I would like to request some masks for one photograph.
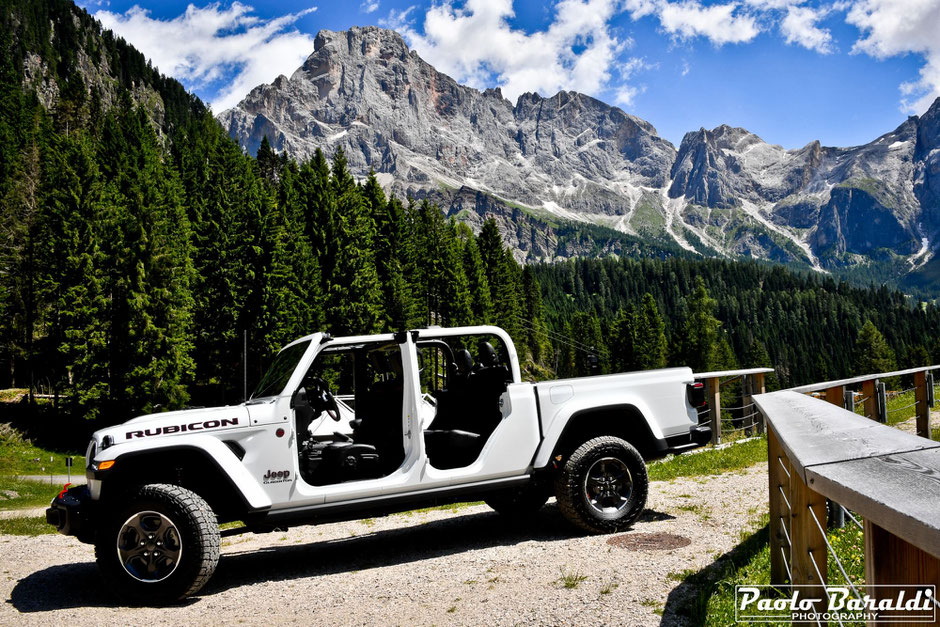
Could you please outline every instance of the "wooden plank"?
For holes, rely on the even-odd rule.
[[[913,374],[924,371],[940,369],[940,365],[931,365],[933,366],[920,367],[885,373],[876,373],[850,378],[832,381],[817,383],[789,388],[788,391],[803,393],[808,393],[822,391],[831,387],[840,386],[856,385],[872,379],[882,379],[899,376]]]
[[[928,393],[927,388],[927,379],[926,372],[922,372],[914,374],[915,395],[916,407],[915,405],[916,427],[917,435],[923,438],[930,439],[931,435],[930,420],[930,409],[927,402]]]
[[[706,380],[706,390],[709,413],[712,431],[711,438],[712,444],[720,444],[721,426],[720,383],[719,378],[713,377]]]
[[[877,407],[876,388],[876,380],[867,380],[862,385],[862,392],[864,399],[864,413],[865,417],[875,421],[877,421]]]
[[[820,526],[824,531],[827,513],[825,498],[791,473],[790,482],[790,539],[792,543],[790,554],[790,565],[793,584],[807,587],[794,588],[793,592],[800,598],[808,597],[818,600],[814,605],[814,612],[823,612],[827,610],[825,585],[827,581],[827,547]]]
[[[885,529],[936,557],[940,557],[940,447],[931,449],[813,466],[807,469],[806,475],[812,488]]]
[[[865,591],[873,598],[878,599],[896,597],[896,591],[875,587],[879,585],[935,585],[940,590],[940,559],[925,552],[870,521],[866,520],[864,524],[865,556],[865,578],[867,584],[874,584]],[[936,612],[934,622],[891,622],[892,625],[940,625],[940,612]],[[913,589],[907,596],[912,597]]]
[[[776,435],[772,429],[768,429],[768,467],[770,558],[771,562],[771,585],[781,585],[787,582],[787,573],[783,551],[789,556],[789,548],[780,521],[789,522],[789,512],[782,500],[781,488],[789,494],[789,484],[787,476],[782,465],[786,463]]]
[[[927,440],[891,427],[867,420],[840,407],[791,391],[784,391],[755,396],[754,400],[770,424],[775,427],[781,446],[800,477],[806,482],[805,468],[816,465],[940,447],[940,443]]]

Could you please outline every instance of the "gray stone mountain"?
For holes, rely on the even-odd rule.
[[[874,260],[895,274],[910,272],[932,259],[940,236],[940,99],[922,118],[911,117],[894,131],[860,147],[831,149],[815,142],[795,151],[772,145],[744,129],[727,126],[687,133],[677,149],[644,120],[581,93],[562,92],[547,98],[527,92],[513,105],[496,89],[481,91],[461,85],[423,60],[393,31],[368,27],[317,34],[313,53],[294,74],[257,87],[236,107],[218,115],[220,122],[246,151],[254,153],[266,135],[274,148],[303,160],[320,147],[329,155],[341,146],[355,175],[362,177],[373,168],[385,188],[402,196],[433,199],[449,214],[475,225],[493,215],[521,258],[546,259],[588,254],[627,253],[643,242],[688,249],[706,255],[747,256],[806,265],[820,269],[865,266]],[[627,236],[601,241],[563,236],[567,225],[584,223],[607,227]]]

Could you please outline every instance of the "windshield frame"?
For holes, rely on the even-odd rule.
[[[313,342],[313,338],[307,339],[306,338],[289,345],[278,352],[271,364],[263,375],[249,399],[249,401],[280,396],[290,383],[293,375],[303,360]],[[279,372],[274,372],[277,365]],[[285,368],[289,367],[289,371]]]

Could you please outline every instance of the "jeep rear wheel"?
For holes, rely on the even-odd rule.
[[[179,486],[164,484],[153,484],[136,488],[109,511],[97,536],[95,546],[96,559],[107,583],[125,600],[146,605],[173,602],[198,591],[212,575],[219,560],[220,536],[217,521],[210,507],[200,496]]]
[[[643,458],[633,446],[620,438],[604,436],[589,440],[574,451],[556,477],[555,487],[558,504],[565,517],[581,528],[592,533],[609,533],[626,530],[636,521],[645,506],[648,490],[648,474]]]

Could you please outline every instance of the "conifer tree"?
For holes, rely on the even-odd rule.
[[[191,342],[192,303],[191,282],[193,277],[189,223],[182,201],[182,191],[174,172],[164,163],[155,134],[144,112],[132,109],[126,103],[106,119],[98,160],[107,179],[104,194],[105,218],[113,232],[105,243],[108,271],[103,280],[103,288],[111,297],[107,331],[110,355],[108,390],[111,419],[123,419],[128,414],[163,407],[180,407],[187,400],[186,383],[192,373]]]
[[[469,228],[461,224],[460,235],[462,241],[463,261],[464,272],[468,281],[468,289],[470,293],[474,323],[479,324],[489,324],[493,322],[493,307],[490,289],[483,263],[476,240]]]
[[[399,330],[413,326],[415,314],[411,288],[405,277],[405,263],[408,255],[405,249],[404,217],[401,203],[394,197],[387,199],[372,170],[370,174],[363,188],[363,194],[369,213],[373,216],[376,226],[375,253],[377,274],[382,293],[383,328],[387,330]]]
[[[336,214],[330,221],[338,227],[335,239],[327,244],[336,247],[335,264],[330,275],[323,277],[328,284],[326,315],[327,324],[337,334],[369,334],[380,326],[381,297],[373,250],[376,226],[368,213],[359,189],[348,170],[344,153],[340,148],[334,156],[330,182],[330,187],[335,203]]]
[[[775,367],[763,343],[759,339],[753,338],[743,361],[745,368],[767,367],[771,368]],[[780,389],[780,385],[775,372],[765,374],[765,387],[767,391],[774,391]]]
[[[854,371],[856,375],[872,374],[897,370],[896,365],[895,353],[890,347],[881,333],[870,320],[866,320],[859,332],[856,341],[854,355]]]
[[[707,371],[711,365],[718,360],[715,350],[719,340],[720,323],[714,315],[717,303],[709,294],[702,279],[699,275],[696,279],[694,292],[688,302],[688,314],[682,338],[683,346],[682,354],[686,365],[699,372]]]
[[[636,337],[637,319],[635,307],[631,304],[627,307],[619,310],[612,325],[611,338],[611,361],[614,369],[619,372],[631,372],[639,369],[636,351]]]
[[[541,363],[549,345],[546,326],[543,317],[543,311],[541,287],[530,266],[524,266],[522,274],[522,289],[523,301],[522,324],[526,341],[526,347],[533,362]]]
[[[653,296],[648,292],[644,294],[642,303],[636,317],[635,347],[636,363],[638,369],[643,370],[661,368],[665,366],[666,360],[667,343],[665,333],[665,325]]]

